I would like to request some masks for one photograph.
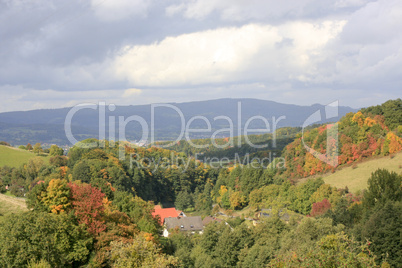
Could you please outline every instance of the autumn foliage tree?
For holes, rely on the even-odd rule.
[[[87,227],[89,232],[95,236],[106,229],[106,225],[102,217],[104,211],[103,200],[105,194],[98,189],[91,186],[87,184],[79,185],[70,182],[69,187],[71,190],[72,198],[72,202],[73,208],[80,224],[85,224]]]
[[[327,200],[329,199],[323,199],[323,200],[319,202],[313,203],[312,208],[312,212],[311,210],[310,216],[316,217],[324,214],[331,208],[331,203]]]
[[[29,142],[26,146],[26,150],[30,151],[34,148],[33,147]]]
[[[58,214],[63,212],[70,208],[71,204],[69,199],[70,195],[70,189],[67,185],[67,181],[60,179],[52,179],[49,183],[48,188],[47,186],[46,192],[43,192],[42,195],[43,196],[42,201],[48,208],[52,213]]]
[[[285,147],[282,154],[286,161],[286,168],[282,171],[288,176],[297,178],[310,176],[319,173],[324,173],[334,168],[323,161],[317,154],[326,155],[331,149],[336,149],[339,165],[352,163],[376,155],[385,155],[396,153],[402,150],[402,137],[399,131],[402,120],[402,108],[401,99],[393,101],[389,101],[380,106],[362,109],[356,113],[349,113],[336,123],[339,137],[337,147],[327,141],[328,131],[332,130],[334,125],[328,124],[315,128],[306,130],[301,137],[297,138]]]

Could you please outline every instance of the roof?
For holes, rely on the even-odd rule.
[[[204,226],[208,225],[210,223],[215,221],[218,222],[222,222],[222,220],[221,219],[210,216],[208,216],[204,218],[202,222]]]
[[[199,231],[203,229],[203,225],[202,220],[200,216],[193,216],[191,217],[186,217],[166,218],[165,221],[166,229],[171,230],[169,229],[173,229],[177,227],[182,231]]]
[[[173,206],[173,208],[164,208],[159,209],[155,208],[154,211],[153,213],[152,211],[152,216],[154,217],[157,215],[161,216],[160,217],[161,223],[160,221],[161,226],[164,222],[165,218],[172,217],[178,217],[181,212],[181,211],[176,210]]]
[[[155,211],[157,209],[162,209],[161,205],[155,205],[154,207]]]

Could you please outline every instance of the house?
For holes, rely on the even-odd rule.
[[[173,229],[177,229],[181,231],[182,232],[188,232],[193,234],[197,232],[201,234],[202,234],[203,228],[203,224],[202,220],[200,216],[194,216],[190,217],[178,217],[172,218],[174,217],[165,218],[164,221],[164,227],[163,234],[164,238],[169,236],[169,231]]]
[[[174,208],[160,208],[160,206],[158,205],[154,207],[154,212],[152,212],[152,216],[155,217],[158,215],[160,218],[160,224],[163,225],[164,223],[165,218],[174,217],[172,218],[181,217],[185,217],[186,215],[181,211],[177,210],[173,207]]]

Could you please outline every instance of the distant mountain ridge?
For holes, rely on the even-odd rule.
[[[194,116],[202,117],[191,122],[190,129],[203,129],[208,128],[205,120],[211,123],[211,133],[193,134],[192,138],[204,138],[211,135],[216,130],[227,128],[235,130],[233,135],[237,137],[239,127],[242,131],[248,120],[253,117],[260,117],[251,122],[248,127],[250,129],[267,128],[261,118],[265,118],[273,129],[275,119],[278,127],[294,127],[301,126],[310,115],[319,110],[324,114],[326,106],[317,104],[310,106],[303,106],[278,103],[273,101],[253,99],[228,99],[223,99],[177,103],[120,106],[116,106],[114,110],[107,106],[103,107],[106,113],[102,113],[105,119],[105,124],[101,125],[101,129],[105,129],[107,139],[111,130],[115,132],[115,139],[118,139],[120,120],[127,120],[131,115],[144,120],[150,132],[153,121],[154,125],[155,140],[174,140],[179,136],[181,129],[186,126],[181,122],[180,112],[186,125]],[[55,143],[60,145],[71,144],[65,135],[64,124],[67,116],[72,108],[61,108],[59,109],[46,109],[0,113],[0,140],[4,140],[14,145],[39,142],[44,143]],[[75,139],[80,140],[88,138],[99,138],[99,112],[103,110],[97,104],[90,108],[77,109],[71,120],[72,132]],[[131,122],[125,126],[125,135],[128,140],[140,140],[143,133],[139,122]],[[338,111],[338,116],[321,122],[337,122],[345,113],[358,111],[349,107],[339,106]],[[220,131],[219,136],[229,136],[229,132]],[[115,126],[113,129],[113,121],[109,122],[110,117],[115,119]],[[152,112],[154,112],[154,120],[152,120]],[[282,116],[282,120],[277,120]]]

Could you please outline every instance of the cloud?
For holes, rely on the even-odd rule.
[[[152,45],[128,46],[122,49],[119,56],[115,58],[113,66],[116,76],[120,79],[125,79],[134,85],[152,87],[179,87],[187,85],[197,86],[208,84],[235,83],[249,81],[270,81],[292,79],[305,80],[305,74],[315,69],[315,61],[320,60],[322,48],[342,30],[343,21],[327,21],[320,23],[293,22],[278,26],[251,24],[240,27],[223,28],[170,37]]]
[[[130,88],[132,89],[128,89],[124,91],[123,96],[125,98],[133,96],[140,95],[142,92],[142,90],[134,88]]]
[[[339,99],[343,104],[365,106],[379,103],[387,99],[399,97],[402,83],[402,2],[398,0],[292,0],[288,1],[226,0],[173,0],[165,1],[143,0],[97,0],[85,1],[23,0],[13,1],[7,0],[0,3],[0,50],[0,77],[1,111],[66,106],[101,99],[120,104],[136,104],[156,102],[169,102],[230,97],[253,97],[291,103],[328,102],[328,96]]]
[[[319,66],[321,71],[316,74],[311,80],[316,84],[320,84],[331,85],[335,88],[340,88],[351,87],[364,89],[364,91],[375,91],[380,89],[393,91],[400,90],[402,71],[401,67],[402,59],[402,34],[399,29],[402,24],[402,4],[400,1],[388,0],[368,4],[350,16],[342,31],[334,40],[334,41],[324,52],[327,58]]]
[[[137,89],[126,89],[128,90],[115,89],[91,91],[60,91],[52,89],[41,90],[25,87],[21,85],[4,85],[0,87],[2,99],[5,100],[0,107],[0,112],[4,112],[14,110],[22,111],[22,110],[45,109],[65,107],[72,107],[72,106],[84,103],[98,103],[101,101],[105,101],[109,104],[123,105],[142,104],[138,97],[141,93],[141,90]]]
[[[94,10],[96,15],[102,20],[109,21],[123,20],[131,16],[147,17],[148,10],[151,5],[152,0],[91,0],[91,5]]]
[[[257,0],[197,0],[191,1],[183,0],[178,4],[172,4],[165,9],[168,16],[182,15],[188,19],[194,19],[201,20],[217,12],[222,20],[233,21],[242,21],[254,19],[273,21],[283,21],[295,19],[312,18],[321,18],[329,14],[336,14],[345,12],[345,9],[356,9],[364,5],[373,0],[340,0],[336,1],[332,0],[293,0],[283,1],[267,0],[263,1]]]

